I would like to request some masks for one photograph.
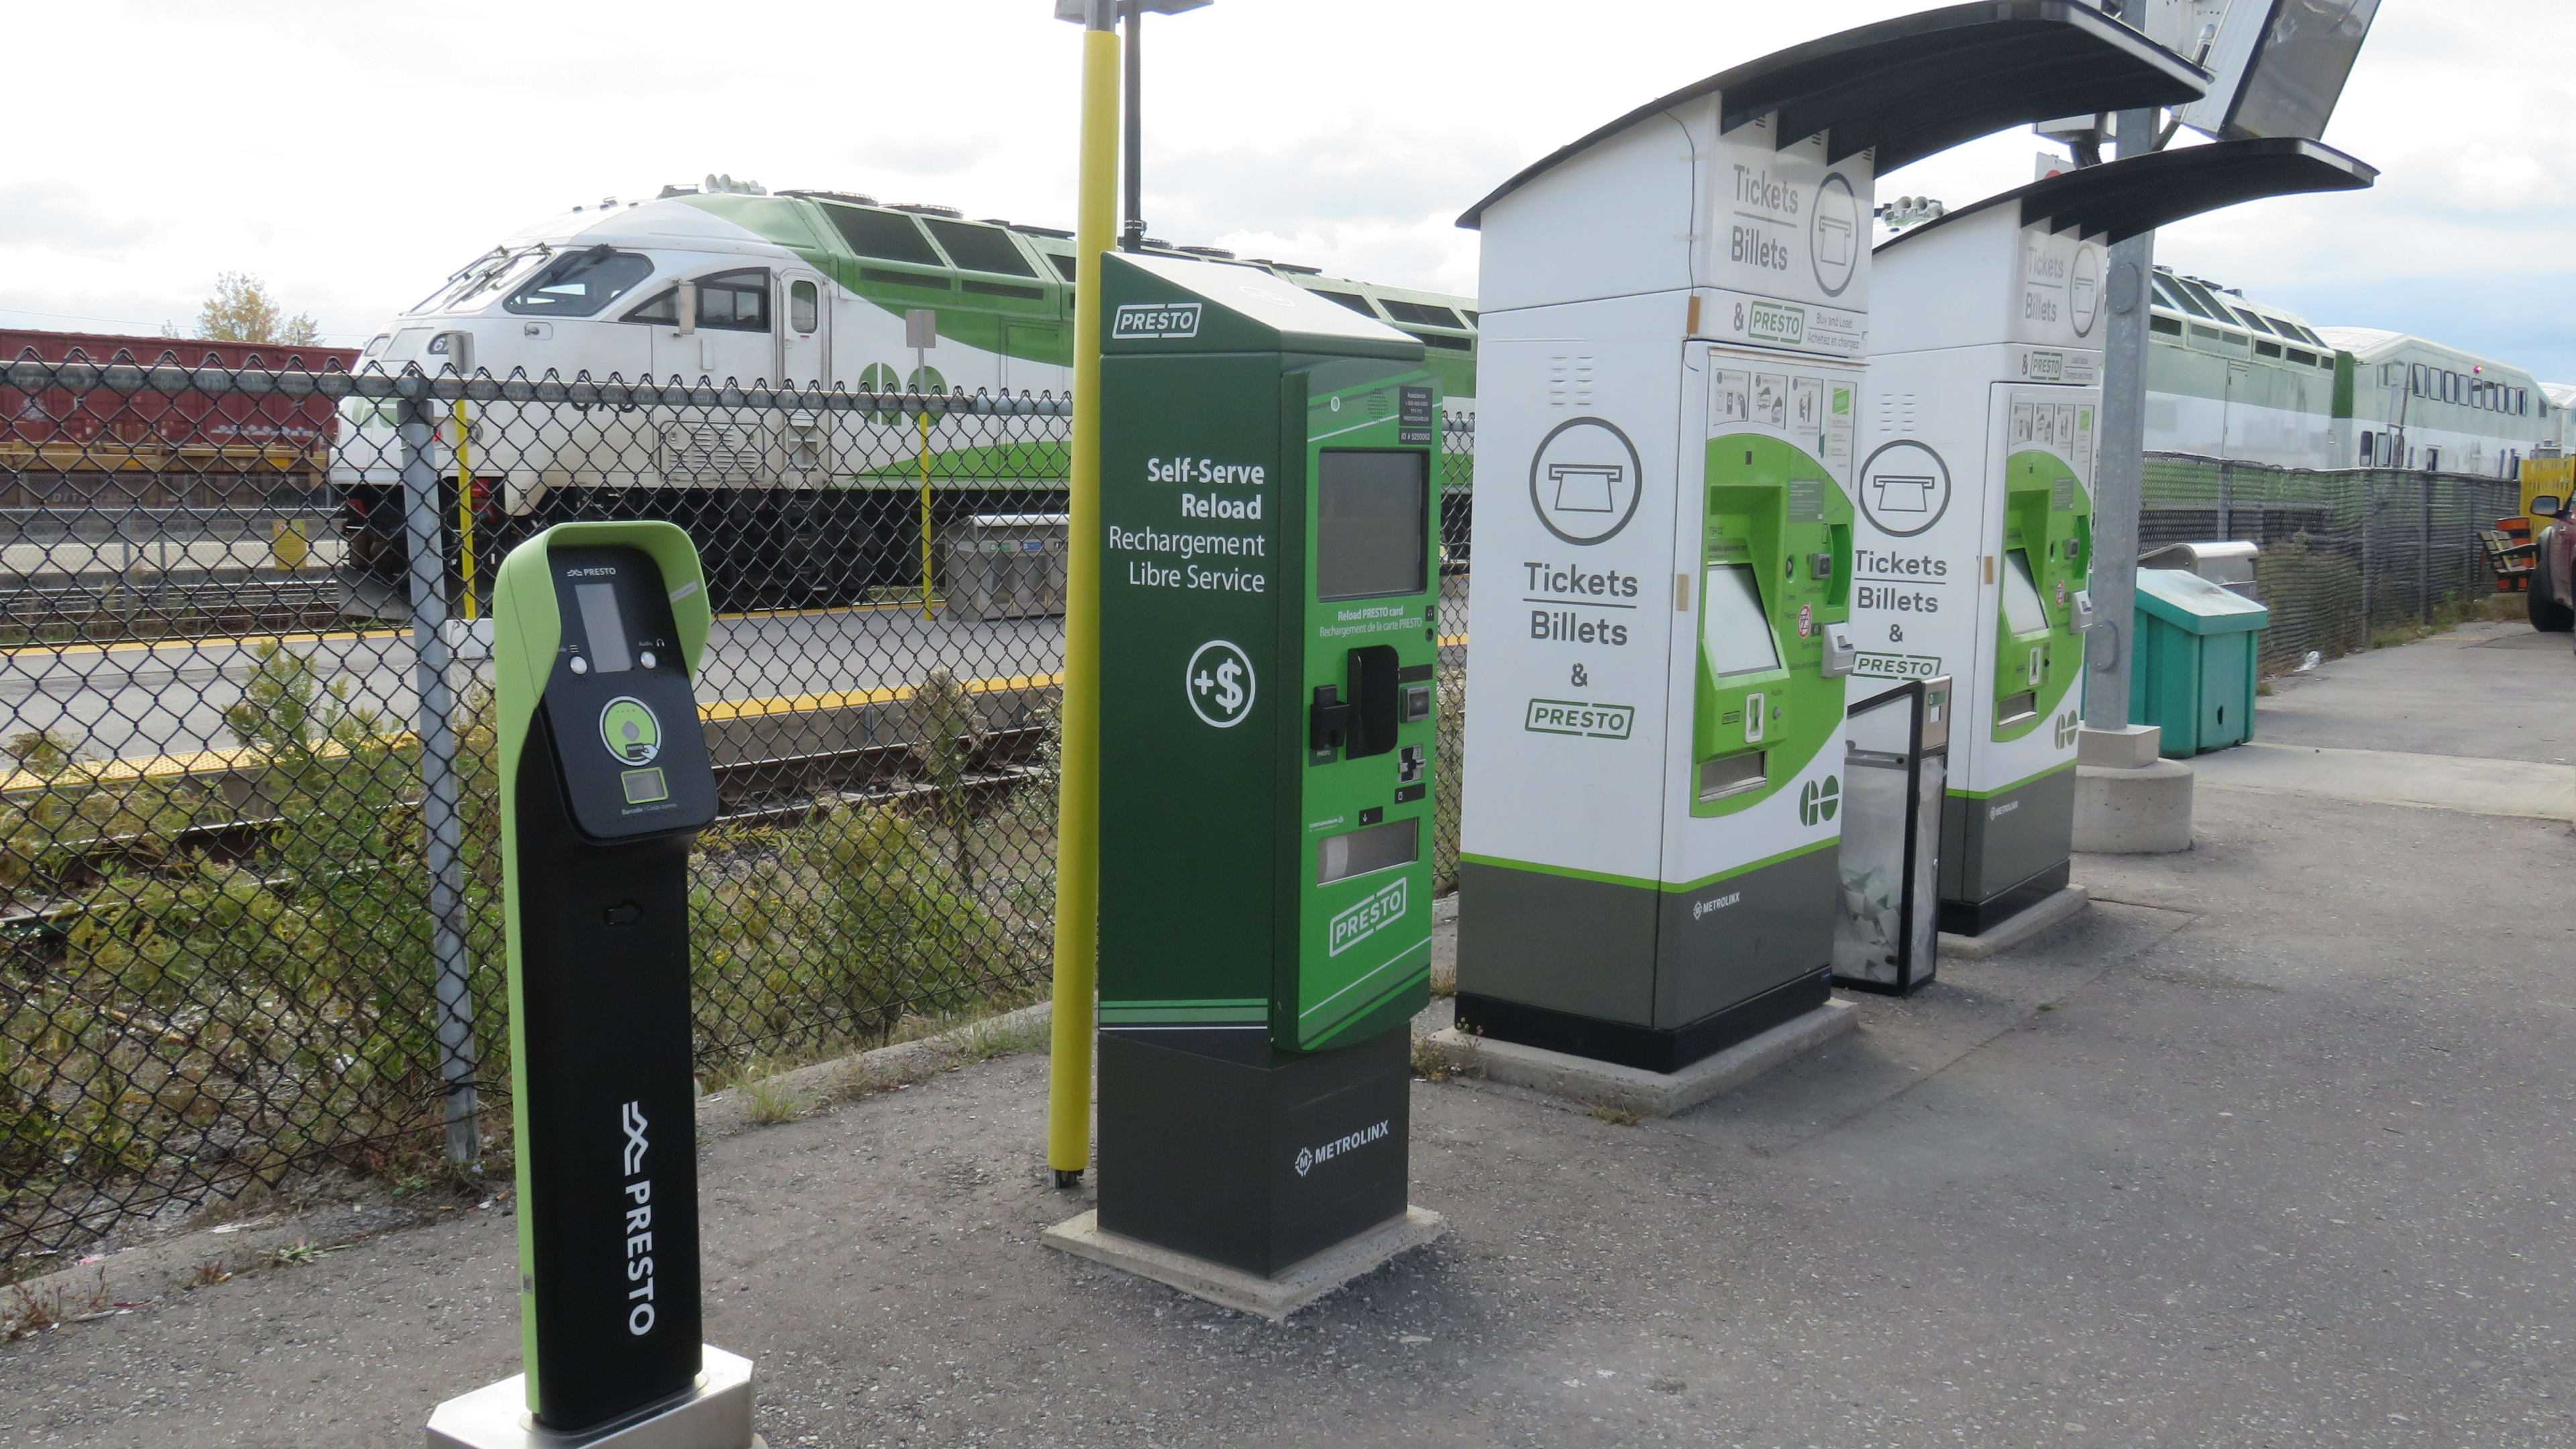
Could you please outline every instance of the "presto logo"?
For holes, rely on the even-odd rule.
[[[1408,908],[1407,880],[1400,877],[1362,901],[1336,914],[1329,922],[1328,955],[1337,956],[1405,915]]]
[[[622,1104],[620,1124],[624,1133],[623,1170],[628,1180],[621,1189],[632,1205],[624,1213],[624,1251],[626,1279],[634,1285],[627,1296],[632,1305],[626,1325],[631,1336],[643,1337],[653,1329],[656,1321],[651,1198],[653,1184],[641,1171],[649,1146],[646,1134],[649,1125],[636,1100]]]
[[[1201,303],[1192,302],[1122,304],[1116,309],[1111,335],[1114,339],[1131,340],[1184,339],[1196,337],[1201,317]]]

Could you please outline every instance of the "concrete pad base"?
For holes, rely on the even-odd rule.
[[[2170,853],[2190,849],[2193,767],[2177,760],[2158,760],[2142,767],[2116,768],[2078,764],[2072,846],[2078,852],[2113,854]]]
[[[1089,1211],[1045,1231],[1042,1239],[1052,1248],[1162,1283],[1197,1298],[1276,1323],[1409,1250],[1427,1245],[1446,1233],[1443,1215],[1415,1206],[1379,1227],[1300,1262],[1277,1277],[1269,1279],[1099,1229],[1096,1211]]]
[[[2078,764],[2110,768],[2137,768],[2154,764],[2161,754],[2161,727],[2156,725],[2131,724],[2115,729],[2081,728],[2078,733]]]
[[[1938,956],[1946,958],[1985,959],[2020,946],[2089,908],[2089,893],[2084,886],[2069,885],[1975,937],[1943,932],[1938,937]]]
[[[436,1406],[426,1428],[427,1449],[764,1449],[763,1440],[753,1431],[752,1400],[753,1362],[711,1346],[704,1347],[700,1381],[691,1393],[650,1412],[578,1435],[559,1434],[536,1425],[528,1412],[524,1375],[515,1375]]]
[[[1419,1042],[1456,1072],[1548,1093],[1583,1104],[1648,1117],[1675,1116],[1857,1026],[1858,1013],[1845,1002],[1831,1002],[1669,1075],[1514,1043],[1491,1040],[1447,1028]]]

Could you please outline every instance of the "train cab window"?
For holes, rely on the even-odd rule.
[[[507,312],[526,315],[574,317],[591,317],[649,277],[654,269],[650,258],[600,245],[560,256],[510,293],[504,304]]]
[[[2283,351],[2279,344],[2271,342],[2257,341],[2254,345],[2254,349],[2257,356],[2276,359],[2282,357]]]
[[[769,306],[770,278],[766,269],[749,269],[716,274],[698,280],[698,324],[701,328],[767,332],[770,328]]]
[[[1377,314],[1371,307],[1367,298],[1362,295],[1319,289],[1313,289],[1314,294],[1339,304],[1364,316],[1375,318]]]
[[[939,267],[944,263],[910,215],[868,210],[842,205],[824,205],[824,210],[851,249],[861,256]]]
[[[2245,308],[2230,309],[2255,331],[2267,334],[2273,333],[2274,329],[2261,315]]]
[[[1074,255],[1067,253],[1051,253],[1047,254],[1050,262],[1065,282],[1070,283],[1076,280],[1078,261]]]
[[[714,330],[769,331],[767,292],[769,273],[764,269],[749,269],[711,275],[697,280],[697,326]],[[678,326],[677,288],[673,286],[623,315],[622,322],[668,326]],[[798,283],[810,291],[812,283]],[[799,331],[814,330],[808,325]]]
[[[959,221],[933,219],[926,223],[953,263],[962,269],[1018,276],[1036,276],[1006,230]]]
[[[2151,328],[2155,333],[2180,337],[2183,332],[2183,324],[2179,319],[2165,316],[2156,316],[2151,314]]]
[[[2429,368],[2422,364],[2414,364],[2410,366],[2409,391],[2416,395],[2429,395],[2430,389]]]
[[[815,282],[803,280],[791,282],[789,293],[791,330],[801,334],[811,334],[819,329],[819,290]]]
[[[1475,310],[1460,309],[1463,316],[1466,320],[1470,327],[1480,327],[1480,314]]]

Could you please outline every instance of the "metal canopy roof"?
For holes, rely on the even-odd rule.
[[[1643,120],[1714,91],[1723,95],[1722,131],[1731,131],[1766,114],[1777,114],[1776,146],[1829,132],[1828,159],[1836,162],[1874,146],[1879,173],[2012,125],[2081,113],[2176,104],[2202,95],[2208,74],[2080,0],[1978,0],[1864,26],[1786,49],[1703,80],[1634,110],[1524,169],[1459,217],[1458,226],[1476,229],[1486,208],[1533,179]]]
[[[2317,141],[2288,137],[2219,142],[2165,151],[2069,171],[1954,211],[1901,234],[1881,246],[1894,246],[1963,217],[2017,202],[2023,227],[2047,224],[2052,231],[2099,235],[2115,243],[2182,219],[2261,198],[2308,192],[2366,189],[2375,183],[2377,169]]]

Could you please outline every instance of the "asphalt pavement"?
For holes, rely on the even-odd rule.
[[[2205,784],[2190,853],[2077,861],[2099,905],[2027,949],[1952,963],[1915,999],[1854,998],[1863,1028],[1683,1118],[1632,1126],[1470,1079],[1414,1085],[1413,1200],[1447,1214],[1452,1233],[1275,1329],[1041,1247],[1038,1233],[1090,1204],[1050,1186],[1042,1156],[1045,1058],[1011,1056],[703,1146],[709,1340],[760,1362],[760,1426],[772,1446],[956,1445],[2433,1446],[2574,1444],[2576,1086],[2566,1066],[2576,1021],[2576,922],[2545,889],[2576,869],[2576,834],[2562,821]],[[0,1346],[0,1442],[31,1445],[376,1445],[414,1442],[432,1404],[516,1369],[513,1232],[503,1203],[208,1287],[137,1297],[140,1306]],[[2440,642],[2394,651],[2436,701],[2481,679],[2478,647]],[[2337,748],[2402,750],[2438,738],[2397,717]],[[2531,748],[2520,729],[2456,736],[2463,746]]]

